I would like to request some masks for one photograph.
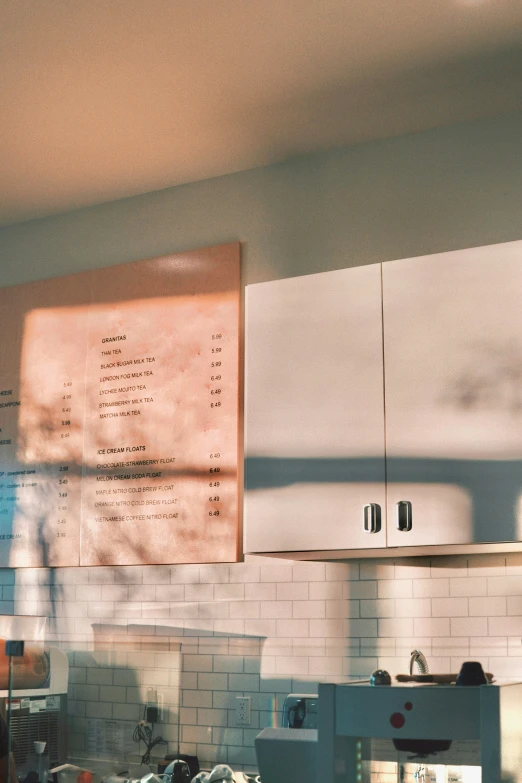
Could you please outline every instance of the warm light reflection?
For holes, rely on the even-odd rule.
[[[0,402],[14,400],[12,407],[1,407],[0,495],[0,564],[14,566],[216,562],[234,562],[237,557],[237,466],[239,262],[237,245],[233,245],[112,268],[13,288],[7,301],[10,321],[20,329],[0,357]],[[5,309],[0,307],[0,328]]]

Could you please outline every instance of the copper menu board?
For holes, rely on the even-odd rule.
[[[237,545],[238,392],[240,268],[238,243],[234,243],[102,269],[0,290],[0,566],[49,566],[145,564],[236,561]]]

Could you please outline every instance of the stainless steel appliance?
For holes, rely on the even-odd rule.
[[[264,783],[396,783],[522,783],[522,683],[489,684],[467,686],[411,683],[373,686],[367,681],[340,685],[326,683],[319,685],[318,714],[318,729],[264,729],[255,740],[259,770]]]
[[[67,656],[58,648],[51,646],[41,653],[47,657],[46,678],[34,687],[24,687],[24,671],[18,672],[17,687],[13,692],[9,703],[8,690],[0,690],[0,710],[6,720],[10,705],[10,718],[13,741],[13,752],[17,774],[27,772],[34,762],[34,741],[46,742],[45,753],[49,758],[51,767],[63,762],[67,756],[67,695],[69,666]],[[26,681],[31,683],[34,679],[29,671]]]

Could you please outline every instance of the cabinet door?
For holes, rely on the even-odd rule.
[[[522,241],[393,262],[383,265],[388,524],[388,545],[395,546],[519,540],[522,534]],[[410,531],[397,529],[398,509],[403,527],[412,526]]]
[[[246,295],[246,388],[245,403],[246,451],[245,552],[271,552],[375,547],[385,547],[384,442],[384,417],[382,369],[382,320],[380,264],[324,273],[249,286]],[[381,507],[382,529],[372,534],[365,532],[365,505],[367,528]]]

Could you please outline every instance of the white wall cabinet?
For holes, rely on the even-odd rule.
[[[381,276],[379,264],[248,286],[246,295],[245,486],[245,552],[280,552],[297,550],[350,549],[385,546],[385,488]],[[374,514],[374,533],[365,532],[365,512],[367,529]],[[378,523],[379,509],[382,516],[380,531]]]
[[[287,552],[367,550],[391,555],[390,548],[411,549],[522,541],[522,241],[416,258],[256,285],[247,288],[245,552]],[[364,506],[374,503],[381,507],[381,531],[373,534],[364,531]]]
[[[388,546],[404,546],[516,541],[522,538],[522,242],[515,242],[382,264],[383,284],[388,522]],[[411,531],[397,529],[398,512],[407,511],[401,501],[411,502]]]

